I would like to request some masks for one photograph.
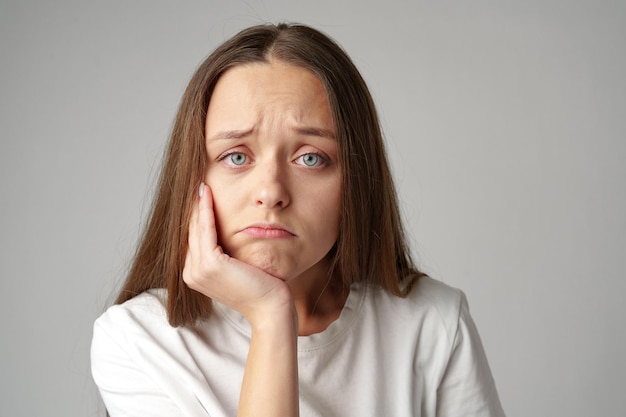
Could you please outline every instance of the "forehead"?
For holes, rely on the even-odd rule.
[[[234,119],[238,120],[256,118],[260,115],[294,119],[293,122],[307,121],[333,125],[328,97],[321,81],[314,73],[304,68],[274,60],[267,63],[255,63],[236,66],[226,71],[217,82],[209,102],[207,118],[207,128],[216,123],[222,124]]]
[[[313,105],[322,104],[328,105],[328,98],[323,84],[315,74],[307,69],[280,61],[273,60],[268,63],[258,63],[239,65],[226,71],[218,80],[210,99],[209,106],[225,103],[242,104],[256,100],[284,100],[286,104],[294,102],[301,105],[309,103]]]
[[[220,76],[214,89],[213,96],[220,90],[229,90],[252,89],[259,91],[276,89],[308,91],[314,94],[327,95],[322,83],[316,74],[306,68],[274,59],[268,62],[260,62],[248,63],[235,66],[227,70]]]

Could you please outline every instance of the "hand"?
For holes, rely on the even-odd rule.
[[[198,200],[192,211],[189,228],[188,248],[183,273],[183,280],[191,288],[241,313],[253,326],[257,323],[262,323],[264,319],[272,320],[280,312],[294,314],[293,302],[288,286],[281,280],[257,268],[226,255],[218,244],[211,189],[203,183],[200,187]]]

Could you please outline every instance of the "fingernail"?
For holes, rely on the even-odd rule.
[[[199,189],[199,197],[201,198],[204,194],[204,187],[205,187],[204,183],[201,183]]]

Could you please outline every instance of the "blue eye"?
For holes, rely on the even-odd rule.
[[[319,167],[324,165],[328,163],[327,159],[316,153],[306,153],[297,158],[296,161],[297,163],[302,164],[308,167]]]
[[[310,166],[316,166],[318,162],[319,158],[320,159],[318,155],[314,154],[305,154],[307,155],[303,155],[302,160],[305,165]]]
[[[243,165],[247,160],[247,156],[245,154],[237,152],[235,152],[228,155],[227,156],[228,160],[234,165],[239,166]]]

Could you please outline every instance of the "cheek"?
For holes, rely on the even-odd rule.
[[[334,216],[331,218],[336,219],[337,227],[338,228],[339,221],[341,216],[343,196],[342,189],[342,185],[339,177],[332,188],[333,192],[332,192],[328,201],[328,214]]]
[[[313,218],[318,219],[319,223],[317,225],[320,238],[328,242],[334,243],[338,237],[341,213],[341,204],[342,198],[340,192],[335,192],[331,194],[327,193],[315,199],[313,203],[309,205],[310,209],[309,215]]]

